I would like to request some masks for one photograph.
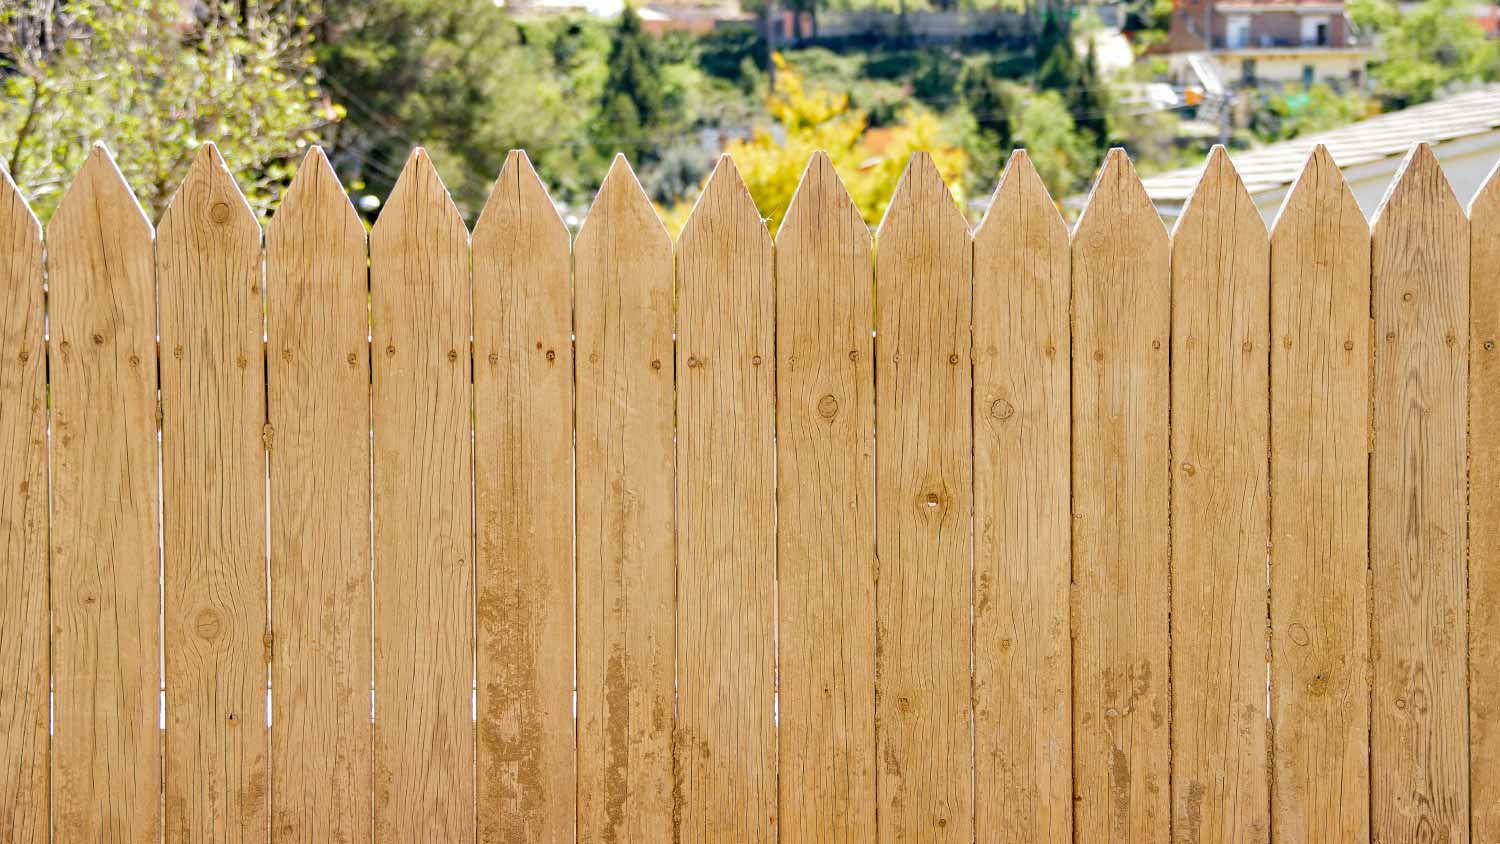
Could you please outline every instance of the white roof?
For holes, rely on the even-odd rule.
[[[1231,154],[1234,165],[1252,195],[1289,186],[1303,168],[1314,145],[1324,143],[1341,169],[1403,154],[1417,142],[1440,143],[1500,129],[1500,85],[1490,85],[1475,90],[1376,117],[1332,130]],[[1186,201],[1197,183],[1204,167],[1200,165],[1155,175],[1143,181],[1148,194],[1157,204]]]

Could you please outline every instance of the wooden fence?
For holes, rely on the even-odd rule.
[[[1123,153],[1110,153],[1082,217],[1070,233],[1023,153],[1011,158],[986,220],[971,234],[929,159],[915,156],[874,239],[824,156],[815,156],[774,242],[729,158],[722,159],[674,245],[624,161],[617,160],[575,241],[522,153],[511,154],[471,235],[420,150],[367,234],[321,153],[311,153],[263,235],[214,148],[207,145],[154,232],[102,147],[94,152],[44,233],[7,179],[0,194],[0,841],[225,842],[1383,842],[1500,842],[1500,178],[1491,178],[1466,216],[1428,148],[1416,147],[1370,227],[1325,149],[1313,153],[1270,234],[1222,149],[1169,237]]]

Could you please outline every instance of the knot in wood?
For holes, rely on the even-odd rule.
[[[218,637],[222,631],[222,621],[218,612],[211,608],[205,608],[198,613],[194,620],[194,630],[200,638],[211,641]]]
[[[817,404],[817,409],[820,416],[826,420],[831,420],[836,416],[839,406],[839,404],[835,396],[829,394],[822,397]]]

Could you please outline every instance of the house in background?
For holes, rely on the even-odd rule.
[[[1272,221],[1315,145],[1324,143],[1341,170],[1359,206],[1367,216],[1374,213],[1408,150],[1417,142],[1429,142],[1459,202],[1467,205],[1500,159],[1500,85],[1490,85],[1425,104],[1382,115],[1332,130],[1230,154],[1236,169],[1268,225]],[[1143,185],[1162,217],[1170,224],[1180,216],[1202,173],[1202,164],[1145,178]],[[1068,201],[1075,211],[1083,204],[1081,196]]]
[[[1341,88],[1363,86],[1374,45],[1359,40],[1348,19],[1342,0],[1175,0],[1167,40],[1159,52],[1167,54],[1171,82],[1184,88],[1245,87],[1326,84]]]

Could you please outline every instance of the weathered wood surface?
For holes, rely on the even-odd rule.
[[[159,303],[163,522],[163,615],[166,697],[165,772],[165,829],[167,842],[260,842],[268,840],[267,687],[269,669],[266,518],[265,389],[261,230],[216,148],[204,145],[160,222],[155,251]]]
[[[678,720],[673,746],[676,835],[683,841],[777,841],[777,741],[773,711],[775,670],[775,491],[774,440],[775,366],[772,244],[763,222],[731,159],[721,156],[676,245],[678,294],[677,589]]]
[[[578,841],[593,844],[612,841],[670,841],[673,832],[672,735],[674,716],[674,389],[672,241],[623,157],[617,157],[575,242],[577,482]]]
[[[308,156],[264,236],[216,149],[203,147],[154,234],[105,151],[93,151],[43,234],[13,184],[0,179],[0,442],[5,446],[0,666],[0,839],[223,841],[789,840],[1486,842],[1500,835],[1500,581],[1495,408],[1500,405],[1500,183],[1493,177],[1465,216],[1428,147],[1415,148],[1370,228],[1325,149],[1314,150],[1269,236],[1221,150],[1169,239],[1123,152],[1113,151],[1071,236],[1023,153],[1014,157],[973,239],[930,159],[915,156],[874,242],[826,156],[814,155],[775,246],[732,162],[722,159],[675,247],[624,159],[616,161],[575,246],[524,154],[510,155],[472,238],[425,153],[415,152],[369,236],[321,153]]]
[[[1368,735],[1370,682],[1368,567],[1368,454],[1370,438],[1370,242],[1367,222],[1326,148],[1316,148],[1283,205],[1271,233],[1271,534],[1272,718],[1274,726],[1274,840],[1362,843],[1370,839]]]
[[[1075,834],[1079,841],[1166,842],[1170,834],[1168,577],[1169,459],[1168,445],[1170,320],[1169,238],[1123,150],[1112,149],[1073,234],[1073,579],[1075,584],[1074,741]]]
[[[59,840],[156,840],[160,834],[161,735],[158,722],[160,677],[156,321],[153,229],[106,150],[96,145],[48,225],[49,356],[52,417],[52,657],[54,690],[53,793],[55,834]]]
[[[778,489],[780,818],[782,839],[810,842],[869,842],[876,838],[874,388],[872,254],[871,234],[825,153],[813,154],[776,238]]]
[[[1070,844],[1073,840],[1070,585],[1070,266],[1068,230],[1025,152],[1011,156],[991,205],[974,238],[974,385],[973,389],[975,546],[975,742],[976,840],[1028,844]]]
[[[1270,841],[1269,736],[1266,701],[1268,633],[1269,274],[1269,245],[1261,215],[1221,146],[1216,146],[1172,234],[1171,597],[1173,835],[1177,840],[1257,843]]]
[[[1469,207],[1471,229],[1470,416],[1469,503],[1470,507],[1469,592],[1469,721],[1471,758],[1472,835],[1477,844],[1500,842],[1500,164],[1495,168]]]
[[[473,233],[474,371],[478,620],[478,763],[479,841],[486,842],[574,842],[575,762],[573,713],[572,380],[570,236],[524,152],[510,152]]]
[[[272,835],[279,842],[367,841],[371,835],[371,662],[370,395],[367,248],[364,228],[321,150],[315,148],[304,160],[266,231],[266,290],[269,480],[271,506],[272,672],[273,709],[271,759]]]
[[[972,250],[966,224],[930,157],[920,152],[911,159],[877,233],[876,310],[877,527],[878,579],[877,743],[880,841],[969,841],[973,838],[972,658],[973,636],[971,610],[973,506],[971,388]]]
[[[1470,250],[1468,222],[1429,147],[1420,144],[1408,154],[1372,225],[1372,289],[1375,342],[1373,390],[1374,424],[1370,503],[1374,676],[1371,742],[1373,837],[1380,842],[1432,840],[1462,844],[1469,840],[1469,751],[1467,735],[1467,504],[1466,500]]]
[[[374,821],[376,842],[471,840],[476,835],[475,760],[472,684],[475,655],[474,538],[470,511],[473,462],[471,443],[469,243],[465,226],[425,151],[418,149],[409,158],[391,196],[370,233],[374,473]]]
[[[0,525],[3,537],[0,578],[6,585],[0,592],[0,676],[6,678],[0,688],[0,840],[22,844],[49,840],[48,632],[47,381],[44,325],[42,229],[7,173],[0,167],[0,293],[7,305],[0,312]]]

